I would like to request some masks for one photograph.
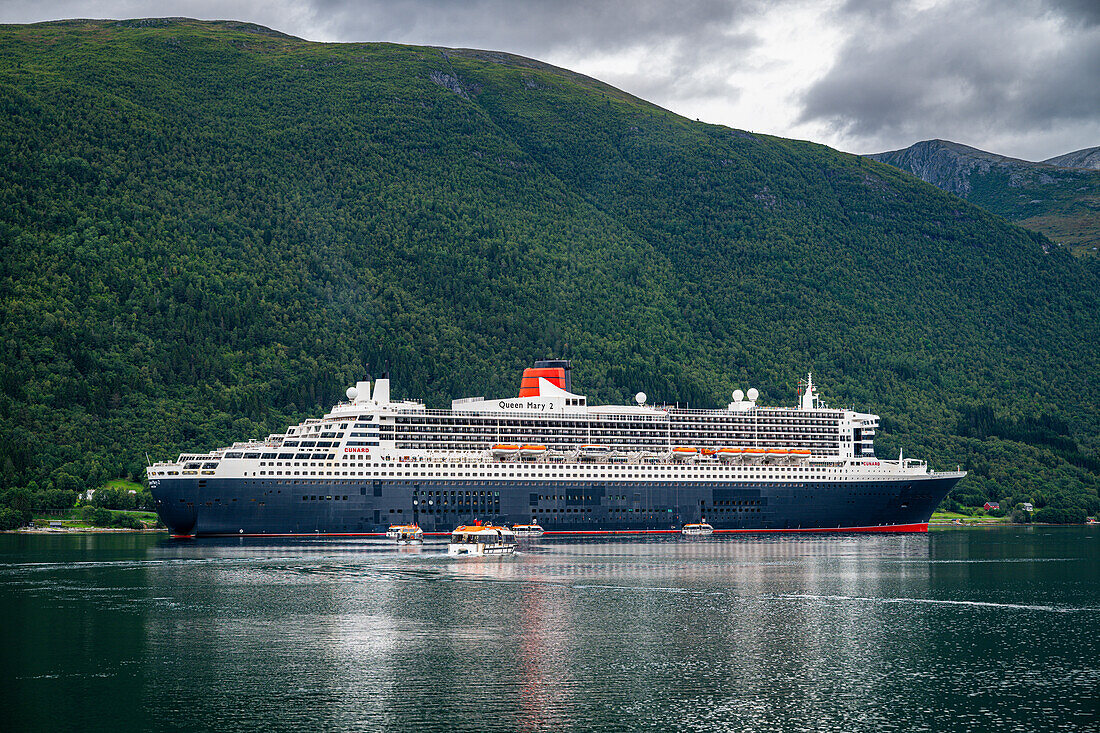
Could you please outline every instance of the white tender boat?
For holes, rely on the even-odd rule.
[[[387,538],[396,540],[399,545],[421,544],[423,541],[423,532],[421,528],[415,524],[409,525],[391,525],[388,529],[386,534]]]
[[[511,529],[517,538],[532,538],[544,535],[544,529],[536,523],[531,524],[514,524]]]
[[[473,556],[502,555],[515,553],[516,545],[516,536],[514,532],[506,527],[487,525],[464,525],[456,528],[452,533],[447,553],[452,556],[468,555]]]
[[[691,523],[683,525],[680,533],[685,536],[703,536],[710,535],[714,532],[714,528],[710,524],[703,522],[699,523]]]

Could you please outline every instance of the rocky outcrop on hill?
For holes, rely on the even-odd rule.
[[[973,190],[975,176],[986,176],[993,172],[1005,174],[1009,187],[1020,187],[1030,182],[1043,184],[1055,182],[1054,171],[1043,169],[1057,167],[1041,163],[1036,163],[994,154],[954,142],[941,140],[929,140],[916,143],[908,148],[865,156],[892,165],[915,174],[926,182],[967,199]]]
[[[1047,164],[1068,168],[1082,168],[1100,170],[1100,146],[1097,146],[1076,151],[1042,161]]]

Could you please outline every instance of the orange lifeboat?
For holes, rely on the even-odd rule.
[[[697,448],[687,447],[681,447],[673,447],[671,453],[673,458],[681,460],[687,459],[695,457],[698,453]]]
[[[519,454],[524,457],[537,457],[543,455],[547,452],[547,447],[544,445],[530,444],[525,444],[519,448]]]
[[[491,450],[492,454],[495,458],[506,458],[515,456],[520,450],[520,446],[515,444],[497,444],[492,446]]]
[[[743,453],[744,457],[750,460],[757,461],[762,460],[766,452],[765,449],[757,448],[744,448]]]
[[[719,459],[729,461],[738,458],[742,455],[742,450],[739,448],[722,448],[717,450],[717,455]]]

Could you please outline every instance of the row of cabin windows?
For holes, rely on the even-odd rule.
[[[385,429],[381,433],[414,434],[423,433],[485,435],[508,434],[533,435],[585,435],[590,433],[596,435],[640,435],[659,436],[671,434],[676,435],[692,435],[702,432],[714,435],[797,434],[817,434],[836,435],[839,431],[839,426],[795,426],[787,427],[768,424],[726,427],[722,430],[715,429],[723,426],[679,426],[672,428],[601,426],[538,426],[524,427],[507,425],[497,426],[466,426],[452,427],[411,425]]]
[[[717,472],[695,473],[672,470],[655,472],[649,474],[639,473],[536,473],[492,472],[449,473],[408,471],[288,471],[259,471],[260,476],[348,476],[381,477],[393,476],[406,477],[421,477],[427,479],[436,479],[446,477],[546,479],[574,478],[615,479],[628,479],[635,478],[646,479],[683,478],[687,479],[730,478]],[[819,474],[837,472],[837,469],[804,469],[796,467],[773,466],[767,467],[769,476],[778,473]],[[743,467],[750,471],[759,471],[766,468],[761,466],[753,467]]]
[[[575,415],[564,415],[559,419],[545,419],[491,415],[473,415],[466,417],[447,417],[428,415],[407,416],[397,415],[391,424],[406,425],[508,425],[543,426],[563,424],[582,425],[620,426],[624,424],[637,424],[656,423],[664,425],[680,423],[721,424],[745,424],[768,423],[793,424],[839,424],[840,415],[807,414],[800,412],[735,414],[727,413],[709,416],[673,414],[671,418],[652,416],[628,416],[616,417],[600,415],[579,416]],[[384,423],[383,428],[391,423]]]

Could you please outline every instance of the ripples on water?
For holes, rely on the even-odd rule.
[[[1070,528],[1046,530],[955,531],[912,536],[756,537],[530,543],[514,558],[450,559],[441,543],[401,549],[379,540],[177,542],[145,535],[0,536],[0,624],[6,640],[0,653],[8,730],[379,730],[598,730],[775,731],[1096,729],[1100,724],[1100,530]]]

